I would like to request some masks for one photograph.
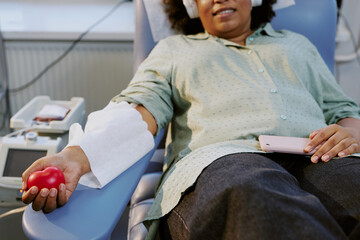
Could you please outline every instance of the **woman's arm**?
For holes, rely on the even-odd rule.
[[[144,106],[140,105],[137,105],[135,109],[142,115],[142,119],[146,122],[148,126],[148,129],[154,136],[157,131],[157,125],[156,121],[154,117]]]
[[[313,131],[310,135],[311,142],[303,149],[307,152],[310,152],[314,149],[319,146],[319,149],[315,152],[311,158],[311,162],[317,163],[320,159],[325,162],[337,156],[344,157],[357,152],[360,152],[360,120],[353,118],[345,118],[337,122],[337,124],[333,124],[321,129]]]
[[[80,146],[71,146],[54,155],[44,157],[34,162],[22,175],[23,183],[22,187],[24,192],[22,196],[23,202],[27,204],[33,202],[32,208],[37,211],[42,210],[45,212],[50,212],[54,210],[58,207],[66,204],[76,187],[79,181],[81,176],[91,171],[89,160]],[[62,170],[64,174],[66,184],[61,184],[58,191],[56,188],[50,189],[44,189],[40,190],[35,186],[27,190],[27,180],[30,174],[36,171],[42,170],[50,166],[55,166]],[[149,111],[144,107],[139,105],[135,108],[141,115],[143,120],[147,123],[149,131],[154,135],[157,130],[157,125],[155,119]]]

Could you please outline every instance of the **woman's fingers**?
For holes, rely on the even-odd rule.
[[[310,134],[310,141],[305,148],[306,153],[307,152],[311,152],[315,149],[317,149],[313,155],[312,154],[311,160],[313,163],[317,163],[324,153],[332,148],[328,142],[329,138],[331,138],[334,133],[337,132],[331,127],[329,126],[322,129],[314,131]]]
[[[66,195],[66,185],[64,184],[60,184],[59,188],[59,192],[56,188],[49,189],[51,190],[44,188],[39,191],[37,187],[35,186],[34,186],[27,191],[23,192],[22,198],[23,202],[27,204],[33,202],[32,207],[35,211],[43,210],[46,213],[52,212],[54,210],[59,206],[62,206],[66,204],[68,200],[68,198]]]
[[[28,204],[32,202],[36,197],[38,193],[38,188],[35,186],[34,186],[27,191],[24,191],[22,195],[22,201],[26,204]]]
[[[32,204],[32,206],[33,210],[38,211],[44,208],[47,198],[49,194],[49,189],[43,188],[45,189],[41,189],[39,193],[36,197]]]
[[[309,136],[310,140],[312,140],[319,132],[319,130],[314,130],[314,132],[313,130]]]
[[[68,200],[68,197],[66,195],[66,188],[65,184],[61,183],[63,184],[60,184],[59,188],[58,199],[58,206],[62,206],[66,204]]]
[[[44,212],[47,213],[51,212],[57,208],[57,197],[58,193],[57,189],[54,188],[50,189],[50,190],[48,195],[44,206],[43,209]]]
[[[56,209],[58,204],[57,205],[58,190],[55,188],[51,188],[50,190],[46,188],[44,188],[40,190],[41,191],[37,195],[33,201],[32,206],[33,210],[37,211],[42,210],[46,213],[52,212],[52,211]]]
[[[315,131],[312,132],[312,136],[310,138],[311,140],[309,144],[307,145],[311,145],[312,149],[314,149],[321,144],[324,143],[324,145],[326,145],[328,140],[336,133],[338,127],[331,125],[322,129]]]
[[[339,152],[338,155],[340,157],[344,157],[352,154],[356,152],[359,147],[360,147],[358,143],[354,143],[352,144],[347,148]]]
[[[316,164],[319,160],[326,162],[333,158],[337,156],[342,157],[355,153],[359,146],[356,140],[349,131],[339,125],[333,124],[319,130],[313,131],[310,135],[311,140],[307,147],[305,148],[308,153],[317,147],[319,147],[313,155],[312,154],[311,161]]]
[[[320,160],[326,162],[335,157],[339,154],[338,153],[351,146],[351,142],[350,139],[344,139],[337,141],[338,140],[336,135],[334,135],[322,146],[314,153],[311,159],[314,163],[317,159],[318,161]]]

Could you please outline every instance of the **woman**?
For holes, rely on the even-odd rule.
[[[277,238],[342,239],[358,236],[360,215],[359,194],[356,190],[360,185],[356,178],[360,171],[360,161],[356,158],[347,156],[360,151],[360,111],[358,106],[343,94],[316,50],[306,38],[288,31],[275,32],[267,22],[271,21],[273,0],[264,0],[261,6],[253,7],[250,0],[196,0],[201,25],[198,19],[189,19],[181,0],[164,1],[173,27],[182,30],[186,35],[173,36],[160,42],[140,67],[127,89],[113,99],[114,102],[129,102],[138,104],[138,108],[153,135],[170,123],[167,145],[165,172],[158,189],[156,199],[146,218],[149,229],[148,239],[155,238],[160,225],[159,237],[178,239],[242,239]],[[305,150],[309,152],[321,145],[311,158],[282,154],[265,154],[259,150],[257,138],[261,134],[267,134],[300,137],[310,137],[311,141]],[[25,202],[34,201],[35,208],[53,210],[56,206],[55,198],[36,196],[37,191],[29,190],[23,197]],[[79,161],[77,177],[91,170],[86,156],[78,146],[63,150],[60,156],[71,154]],[[64,204],[67,200],[60,188],[58,204]],[[36,168],[32,167],[24,173],[24,180]],[[337,156],[345,158],[332,159]]]

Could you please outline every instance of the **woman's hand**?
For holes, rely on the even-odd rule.
[[[360,128],[358,128],[359,120],[355,119],[355,125],[349,124],[348,125],[349,121],[345,121],[346,124],[340,124],[345,122],[338,121],[338,124],[333,124],[321,129],[312,132],[309,137],[311,141],[309,143],[304,149],[306,152],[310,152],[314,149],[318,148],[312,156],[311,161],[316,164],[320,160],[326,162],[336,156],[340,157],[344,157],[357,152],[360,152]]]
[[[59,206],[66,204],[76,187],[81,176],[90,171],[90,164],[85,154],[79,146],[73,146],[65,149],[59,153],[41,158],[33,163],[22,175],[22,181],[23,179],[22,188],[23,190],[22,201],[27,204],[33,202],[32,207],[35,211],[43,210],[45,212],[50,212],[54,210]],[[31,173],[42,170],[50,166],[56,166],[64,173],[65,179],[65,184],[60,184],[59,191],[55,188],[49,189],[42,189],[39,193],[39,189],[35,186],[34,186],[27,190],[27,179]]]

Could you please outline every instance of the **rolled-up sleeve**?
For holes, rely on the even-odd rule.
[[[346,95],[343,91],[333,75],[327,66],[314,46],[309,42],[309,47],[311,48],[312,56],[308,59],[308,63],[307,63],[310,74],[309,80],[309,90],[318,103],[322,110],[327,124],[332,124],[336,123],[341,119],[350,117],[360,119],[360,109],[356,102]]]
[[[158,131],[167,126],[173,115],[172,90],[171,85],[171,81],[173,64],[171,51],[165,41],[160,41],[140,66],[130,83],[129,86],[118,95],[113,98],[112,101],[119,102],[123,101],[132,102],[143,105],[154,117],[158,127]]]

